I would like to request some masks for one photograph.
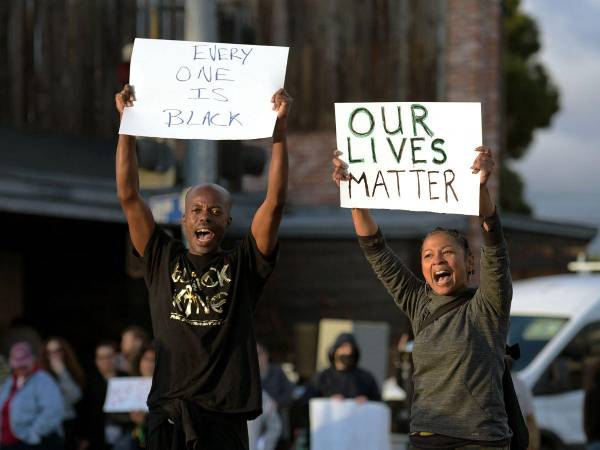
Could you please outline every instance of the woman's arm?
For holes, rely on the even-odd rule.
[[[368,209],[352,208],[352,217],[356,233],[359,236],[372,236],[376,234],[379,226],[377,224],[370,214]],[[340,181],[347,181],[350,179],[348,171],[348,165],[338,157],[343,153],[337,149],[334,153],[334,157],[332,160],[334,167],[332,178],[339,188]]]
[[[495,165],[491,150],[486,147],[480,147],[475,150],[479,153],[472,167],[474,173],[480,173],[480,218],[482,230],[483,244],[481,254],[480,291],[483,297],[494,309],[497,313],[508,317],[512,296],[512,283],[510,271],[508,254],[499,217],[494,203],[487,187],[487,183]]]
[[[411,321],[417,316],[420,305],[418,299],[424,292],[424,285],[402,262],[386,244],[377,224],[368,209],[355,208],[351,210],[354,227],[361,247],[368,261],[379,279],[386,288],[400,309],[408,315]],[[332,178],[339,187],[340,181],[349,179],[348,166],[338,157],[343,153],[336,150],[332,161],[334,166]]]
[[[82,395],[82,391],[79,385],[75,381],[66,368],[62,372],[57,375],[57,380],[62,393],[69,404],[73,405],[81,399]]]

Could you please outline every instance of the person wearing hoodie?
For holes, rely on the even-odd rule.
[[[354,336],[349,333],[341,333],[336,339],[328,354],[331,366],[318,374],[313,382],[313,388],[312,397],[328,397],[336,399],[355,399],[362,402],[367,401],[381,401],[381,396],[377,383],[371,373],[359,367],[360,351]]]

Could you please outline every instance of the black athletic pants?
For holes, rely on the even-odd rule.
[[[198,438],[195,442],[189,442],[190,446],[186,446],[186,438],[183,424],[178,420],[169,420],[164,414],[151,412],[148,419],[147,450],[248,450],[249,446],[248,439],[247,423],[245,419],[234,416],[204,411],[195,415],[193,426]]]

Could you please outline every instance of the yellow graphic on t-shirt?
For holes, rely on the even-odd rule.
[[[169,318],[200,326],[219,325],[222,321],[219,316],[224,313],[224,308],[228,299],[228,288],[231,281],[231,276],[229,272],[229,263],[220,268],[211,267],[199,276],[193,270],[189,270],[182,264],[178,262],[171,275],[174,286],[172,304],[174,309]]]

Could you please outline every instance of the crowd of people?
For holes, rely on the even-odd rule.
[[[131,326],[122,331],[120,343],[108,340],[99,341],[95,347],[92,366],[86,371],[71,344],[62,337],[52,336],[45,340],[16,338],[10,346],[6,361],[8,367],[0,381],[0,449],[21,450],[27,449],[68,450],[136,450],[145,448],[148,422],[148,411],[132,411],[128,413],[107,413],[103,411],[109,379],[116,377],[153,377],[156,359],[156,350],[148,333],[141,327]],[[326,397],[334,400],[353,399],[358,402],[381,401],[381,392],[373,374],[360,367],[360,348],[354,336],[348,333],[341,333],[327,352],[331,366],[298,384],[293,383],[280,365],[272,362],[267,345],[261,341],[256,344],[262,388],[262,414],[248,423],[249,445],[250,450],[278,450],[298,448],[298,434],[308,432],[308,399],[318,397]],[[399,372],[395,380],[404,388],[409,389]]]
[[[293,99],[281,88],[270,99],[276,116],[266,195],[255,214],[248,234],[231,250],[222,250],[221,242],[231,222],[232,195],[224,188],[214,184],[195,185],[186,192],[181,223],[187,247],[160,227],[140,192],[135,136],[119,135],[116,154],[117,195],[127,221],[133,247],[143,263],[154,336],[153,342],[142,328],[131,326],[123,331],[120,345],[107,340],[97,343],[93,368],[85,375],[69,343],[58,337],[50,337],[39,347],[25,340],[13,340],[8,356],[10,372],[0,388],[0,449],[134,450],[138,449],[261,450],[289,449],[296,430],[294,417],[305,415],[305,430],[309,398],[350,399],[357,402],[381,401],[381,392],[374,375],[360,366],[360,349],[354,336],[343,332],[334,342],[328,354],[330,365],[296,390],[281,369],[270,362],[267,346],[256,341],[252,314],[277,260],[279,226],[283,216],[288,182],[287,119]],[[506,362],[506,347],[512,289],[508,255],[500,218],[486,185],[495,166],[490,148],[478,146],[471,170],[479,175],[479,211],[483,242],[479,266],[466,238],[457,231],[437,227],[423,238],[420,254],[422,280],[390,249],[378,224],[367,209],[352,209],[352,218],[359,244],[371,267],[398,306],[410,320],[413,333],[410,377],[402,366],[395,384],[410,392],[410,441],[412,448],[518,449],[535,448],[539,440],[528,438],[522,413],[507,410],[506,393],[514,390]],[[104,407],[111,378],[134,376],[153,377],[147,403],[149,411],[106,412]],[[134,108],[135,90],[127,85],[115,97],[115,105],[120,117],[126,108]],[[337,183],[350,180],[349,166],[334,152],[332,179]],[[471,277],[479,272],[479,287],[471,287]],[[521,419],[522,427],[511,422],[515,415]]]
[[[148,411],[132,411],[128,413],[104,413],[103,408],[106,397],[108,381],[114,377],[153,377],[157,353],[148,333],[139,326],[130,326],[122,332],[120,344],[108,340],[100,341],[95,347],[94,366],[85,372],[71,344],[63,338],[51,335],[39,347],[33,342],[18,339],[11,345],[7,360],[8,370],[0,380],[0,449],[21,450],[25,449],[72,450],[136,450],[145,449],[147,430]],[[268,347],[262,342],[256,343],[262,388],[262,415],[248,422],[249,446],[251,450],[281,450],[299,447],[298,432],[305,433],[308,426],[307,404],[310,398],[323,397],[334,400],[353,399],[360,403],[368,401],[394,400],[394,396],[386,396],[391,384],[402,393],[402,416],[409,414],[412,389],[411,378],[410,345],[407,334],[402,335],[391,364],[391,378],[380,389],[372,373],[359,366],[360,348],[354,336],[348,333],[340,333],[328,351],[330,366],[299,385],[292,382],[279,364],[271,362]],[[515,383],[523,411],[533,438],[530,449],[539,449],[539,438],[535,421],[530,391],[515,376]],[[400,415],[393,420],[403,421]],[[298,409],[304,417],[298,418]]]
[[[152,378],[155,362],[154,349],[147,333],[141,327],[131,326],[123,331],[120,345],[112,341],[101,341],[95,346],[94,365],[85,371],[71,344],[62,337],[52,336],[43,341],[37,338],[29,339],[15,338],[10,346],[6,360],[7,367],[0,385],[0,448],[15,450],[34,449],[63,450],[131,450],[144,448],[144,427],[145,411],[135,411],[128,414],[107,414],[103,410],[109,380],[114,377],[140,376]],[[36,336],[34,330],[29,335]]]

